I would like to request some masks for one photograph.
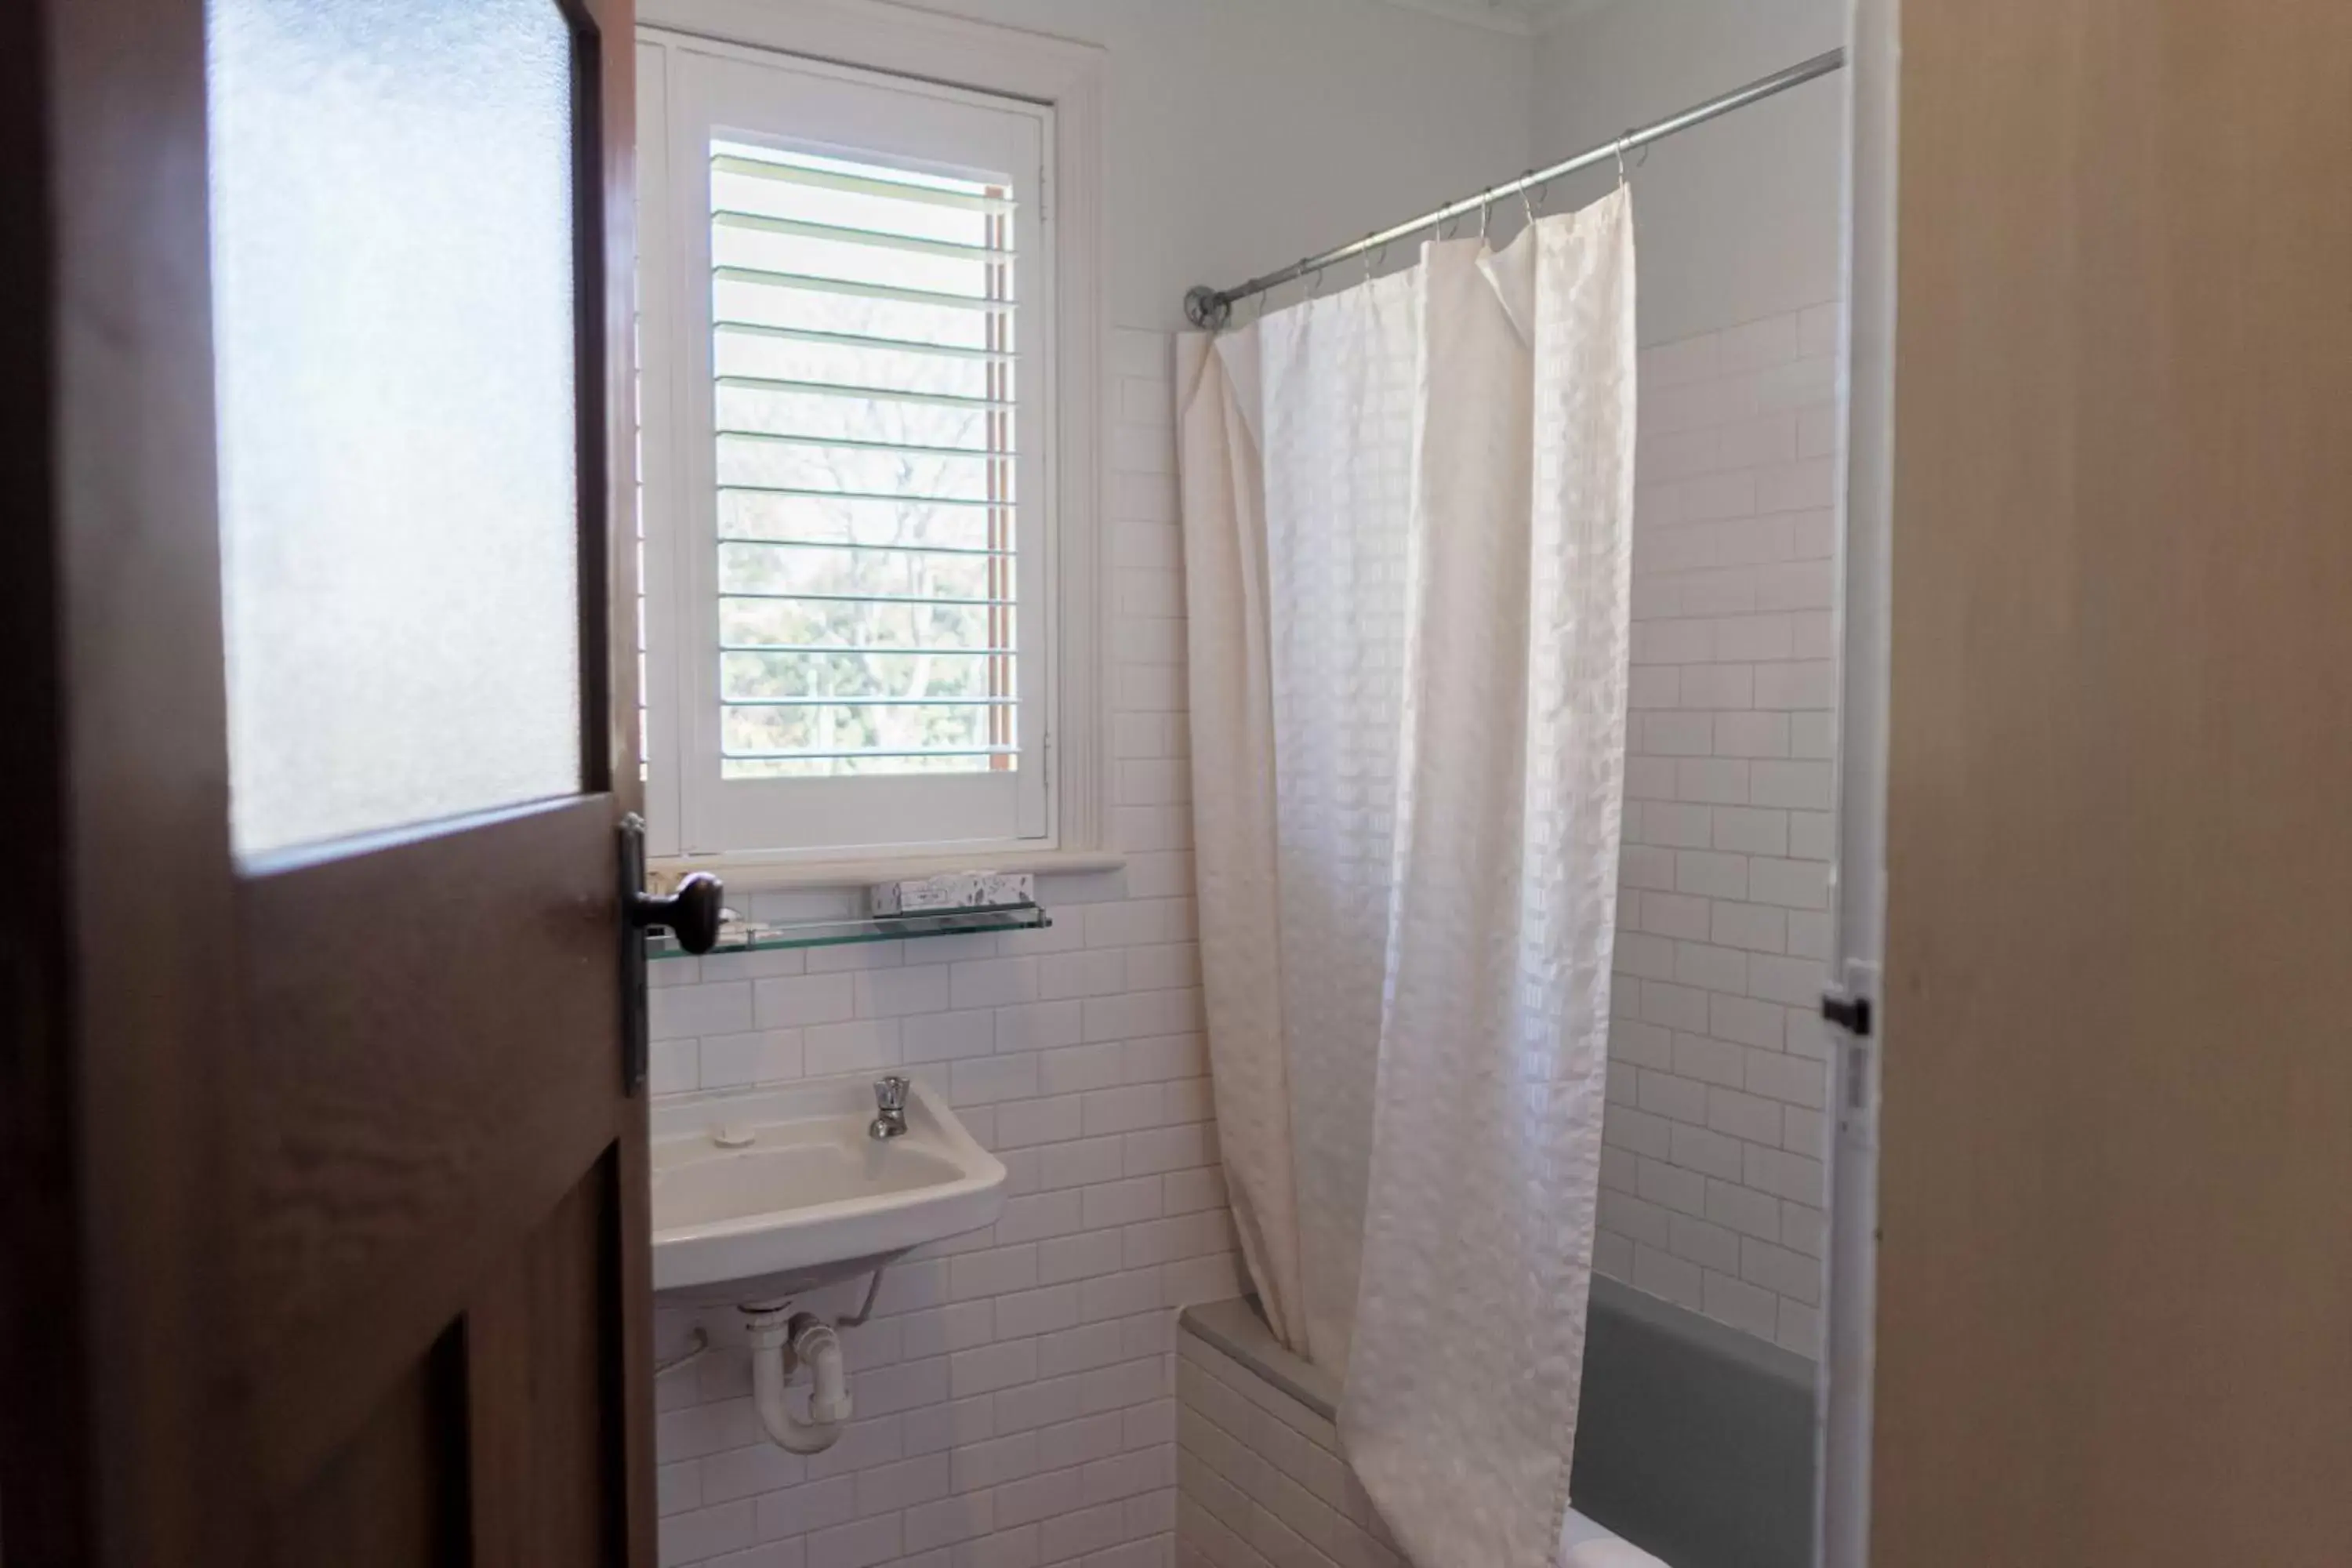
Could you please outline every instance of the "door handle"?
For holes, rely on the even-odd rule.
[[[622,987],[622,1066],[625,1094],[635,1095],[646,1078],[650,1042],[646,975],[648,928],[666,928],[685,952],[699,955],[712,952],[720,931],[724,890],[720,879],[709,873],[691,873],[668,895],[651,895],[646,891],[645,822],[636,813],[629,813],[619,823],[620,983]]]
[[[684,878],[672,893],[662,897],[639,890],[627,894],[625,910],[627,921],[641,931],[658,926],[670,931],[683,952],[698,955],[708,953],[717,943],[722,914],[723,883],[716,875],[698,871]]]

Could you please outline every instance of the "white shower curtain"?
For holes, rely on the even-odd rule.
[[[1431,244],[1414,268],[1181,347],[1182,461],[1202,942],[1220,1133],[1248,1267],[1279,1336],[1345,1378],[1340,1432],[1363,1484],[1419,1568],[1540,1568],[1557,1556],[1573,1435],[1590,1269],[1622,796],[1634,414],[1633,259],[1629,197],[1622,190],[1580,213],[1539,220],[1498,256],[1475,239]]]

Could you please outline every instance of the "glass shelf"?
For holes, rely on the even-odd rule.
[[[733,953],[846,945],[942,936],[977,934],[1048,929],[1053,923],[1047,912],[1034,902],[899,915],[789,922],[728,921],[722,924],[717,943],[706,956],[715,957]],[[655,960],[693,957],[680,950],[672,935],[661,930],[648,936],[648,956]]]

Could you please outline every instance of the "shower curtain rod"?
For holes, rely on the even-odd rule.
[[[1492,205],[1495,201],[1538,187],[1567,174],[1599,164],[1633,150],[1835,71],[1845,64],[1845,50],[1840,47],[1816,56],[1654,123],[1627,132],[1612,142],[1393,226],[1226,289],[1197,286],[1189,290],[1184,300],[1185,318],[1195,327],[1214,330],[1227,324],[1233,304],[1337,263],[1378,249],[1396,240]]]

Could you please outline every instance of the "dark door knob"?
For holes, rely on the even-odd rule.
[[[669,931],[684,952],[693,954],[707,954],[715,946],[720,931],[724,886],[719,877],[702,871],[685,876],[673,892],[663,897],[631,891],[627,896],[626,915],[631,924],[640,929],[659,926]]]

